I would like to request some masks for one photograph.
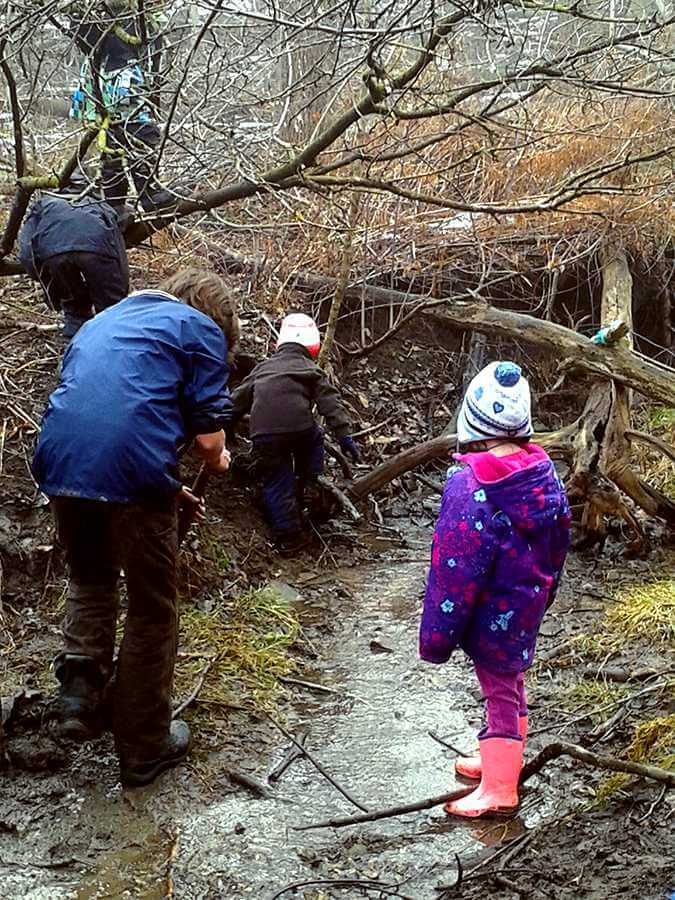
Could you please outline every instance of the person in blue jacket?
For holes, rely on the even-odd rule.
[[[60,732],[76,740],[87,740],[101,733],[104,688],[112,698],[112,723],[123,785],[145,785],[187,756],[190,731],[185,723],[171,720],[171,695],[178,634],[177,585],[177,511],[179,502],[198,502],[182,484],[177,467],[180,451],[193,441],[196,452],[213,472],[225,472],[230,462],[223,430],[231,418],[226,337],[217,320],[229,331],[232,319],[226,285],[217,275],[190,268],[169,278],[160,289],[136,292],[86,323],[72,340],[64,356],[60,385],[48,400],[32,468],[41,490],[49,497],[68,564],[70,578],[63,629],[64,645],[53,666],[59,683]],[[128,610],[113,684],[111,680],[118,608],[117,586],[122,569],[126,579]]]
[[[27,274],[42,285],[45,301],[50,308],[64,311],[63,337],[67,343],[86,320],[125,297],[129,289],[129,271],[125,245],[115,212],[106,202],[86,197],[80,200],[45,193],[33,203],[19,233],[19,258]]]

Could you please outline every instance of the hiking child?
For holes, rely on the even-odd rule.
[[[79,200],[45,193],[33,203],[19,234],[19,258],[28,275],[41,283],[46,304],[54,310],[62,310],[64,315],[63,338],[67,343],[83,324],[97,313],[126,297],[129,289],[129,272],[126,250],[116,214],[106,202],[86,197]]]
[[[42,491],[49,497],[69,568],[63,649],[53,662],[59,689],[60,729],[63,735],[83,742],[99,735],[102,725],[105,689],[112,697],[112,724],[122,783],[131,787],[147,784],[163,771],[182,762],[188,752],[190,733],[184,721],[171,721],[171,696],[178,635],[177,571],[177,514],[179,503],[199,502],[181,483],[178,471],[179,450],[193,441],[196,451],[208,468],[219,474],[230,465],[223,430],[232,415],[228,388],[227,342],[222,328],[233,327],[227,287],[217,275],[190,268],[170,277],[160,289],[136,292],[84,324],[64,355],[61,382],[50,398],[34,458],[33,472]],[[117,584],[124,569],[129,605],[113,683],[113,661],[118,605]]]
[[[360,460],[360,453],[350,434],[350,422],[338,392],[315,362],[320,348],[320,334],[315,322],[306,314],[290,314],[284,318],[280,330],[275,354],[259,364],[232,394],[234,421],[250,411],[250,434],[258,467],[261,474],[263,499],[276,543],[283,552],[291,552],[304,544],[301,515],[302,493],[307,484],[323,471],[324,459],[323,431],[314,420],[311,409],[315,406],[339,441],[340,447],[356,461]]]
[[[101,178],[104,197],[116,210],[125,207],[129,191],[129,178],[133,183],[143,211],[163,210],[179,201],[177,196],[157,181],[158,155],[161,138],[156,101],[159,97],[161,82],[159,75],[163,48],[162,26],[158,18],[147,10],[139,10],[135,0],[108,0],[107,3],[74,3],[70,5],[68,30],[85,56],[80,72],[79,84],[71,97],[70,117],[91,124],[105,117],[106,125],[102,131],[105,139],[101,160]]]
[[[479,756],[455,761],[456,773],[480,781],[476,789],[464,798],[445,804],[447,814],[469,817],[511,811],[518,806],[518,785],[528,724],[528,712],[523,673],[532,665],[540,622],[554,598],[569,545],[570,514],[565,491],[546,452],[529,440],[532,433],[530,389],[519,367],[510,361],[489,364],[472,380],[461,406],[457,428],[458,445],[465,451],[454,456],[457,464],[450,469],[435,530],[419,639],[420,658],[431,663],[445,663],[458,645],[472,659],[486,704],[487,723],[479,734]]]

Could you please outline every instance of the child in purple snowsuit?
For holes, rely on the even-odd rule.
[[[564,488],[545,450],[527,440],[532,433],[529,387],[517,364],[505,362],[490,364],[473,379],[465,396],[458,420],[458,444],[467,451],[454,457],[457,463],[449,471],[433,541],[431,562],[420,630],[420,658],[433,663],[445,663],[458,645],[473,661],[487,706],[487,724],[479,735],[480,756],[456,761],[456,771],[464,777],[480,779],[480,784],[470,795],[446,805],[447,813],[470,817],[513,809],[518,805],[518,784],[527,729],[527,706],[522,672],[532,665],[537,636],[544,613],[553,601],[569,545],[570,514]]]

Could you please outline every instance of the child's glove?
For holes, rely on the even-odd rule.
[[[361,462],[361,454],[357,445],[351,436],[346,436],[339,439],[339,444],[342,451],[350,455],[355,463]]]

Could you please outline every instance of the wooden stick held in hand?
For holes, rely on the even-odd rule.
[[[200,505],[191,503],[185,500],[179,511],[178,526],[178,545],[182,543],[197,515]],[[206,464],[203,463],[191,489],[191,493],[201,500],[203,498],[211,474]]]

